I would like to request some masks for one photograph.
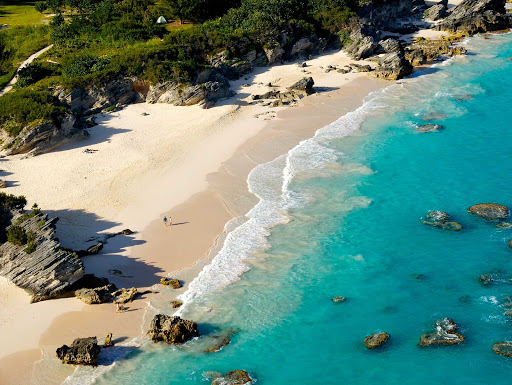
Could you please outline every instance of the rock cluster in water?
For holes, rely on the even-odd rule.
[[[231,329],[224,332],[219,335],[215,335],[211,337],[213,340],[211,345],[204,349],[204,351],[208,353],[212,353],[220,351],[223,347],[229,345],[231,342],[231,338],[237,331],[233,329]]]
[[[181,282],[177,279],[165,278],[161,278],[160,280],[160,284],[172,287],[174,289],[178,289],[182,287],[182,286]]]
[[[457,326],[454,321],[448,318],[444,318],[435,322],[435,331],[421,335],[419,346],[446,345],[450,345],[459,344],[464,342],[464,337],[460,334],[456,332]]]
[[[504,342],[498,342],[494,344],[493,343],[492,349],[496,354],[509,357],[512,357],[512,342],[508,341]]]
[[[246,371],[242,370],[234,370],[227,373],[223,376],[219,374],[216,374],[213,376],[211,384],[214,385],[240,385],[249,384],[252,382],[252,378],[250,376]]]
[[[421,222],[424,224],[443,229],[453,231],[459,231],[462,229],[462,225],[455,221],[451,221],[449,215],[442,211],[433,211],[429,212]]]
[[[91,365],[95,364],[97,360],[101,350],[97,342],[97,337],[89,337],[87,338],[79,338],[74,340],[71,346],[63,345],[56,350],[57,357],[64,363],[68,364]]]
[[[381,333],[376,333],[369,336],[364,339],[365,346],[369,349],[374,349],[381,346],[387,342],[389,340],[390,336],[389,334],[384,332],[379,332]]]
[[[194,338],[199,336],[199,332],[197,328],[197,324],[195,322],[188,320],[184,320],[177,316],[170,316],[161,314],[157,314],[153,319],[147,334],[152,341],[157,342],[161,341],[170,344],[180,345]]]
[[[442,125],[434,124],[426,124],[422,125],[419,125],[416,129],[420,132],[433,132],[441,130],[444,128]]]

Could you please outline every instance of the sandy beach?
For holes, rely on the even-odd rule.
[[[109,240],[100,254],[82,258],[88,273],[107,278],[119,287],[136,287],[140,290],[168,290],[157,284],[161,277],[173,276],[184,281],[185,287],[176,291],[176,295],[182,292],[201,264],[207,262],[211,250],[222,237],[226,223],[236,217],[242,217],[258,201],[247,189],[246,176],[258,164],[269,161],[293,148],[298,142],[313,135],[315,131],[361,105],[366,95],[391,83],[370,78],[364,73],[325,72],[328,65],[341,67],[354,61],[341,52],[327,54],[312,60],[303,68],[294,63],[259,69],[231,85],[238,95],[206,110],[199,107],[178,107],[161,104],[135,104],[109,114],[99,115],[88,139],[36,157],[11,156],[2,162],[9,186],[8,193],[27,196],[28,208],[35,202],[51,216],[60,217],[56,233],[64,247],[82,249],[102,238],[102,234],[115,232],[128,228],[136,232],[131,236],[120,236]],[[0,353],[0,370],[3,384],[31,383],[44,384],[60,383],[74,371],[74,367],[62,365],[55,357],[55,348],[78,337],[97,336],[100,340],[110,331],[118,343],[128,342],[144,334],[152,302],[159,294],[146,294],[129,305],[128,313],[116,314],[113,304],[85,305],[75,297],[29,304],[29,295],[5,281],[0,281],[0,302],[4,310],[0,319],[0,340],[4,343]],[[283,90],[305,76],[312,76],[318,93],[301,100],[298,106],[273,108],[250,103],[250,95],[261,94],[271,89]],[[163,216],[172,217],[173,227],[163,226]],[[92,154],[83,152],[86,148],[98,150]]]

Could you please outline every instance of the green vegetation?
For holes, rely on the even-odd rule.
[[[25,206],[27,202],[25,197],[23,196],[17,196],[0,192],[0,207],[5,210],[16,209],[23,209]]]
[[[37,1],[23,0],[3,0],[0,4],[0,24],[6,24],[10,26],[15,26],[37,24],[44,20],[46,16],[36,10]]]
[[[33,253],[36,249],[37,246],[35,241],[36,239],[36,235],[31,230],[27,235],[26,248],[23,250],[28,254],[29,254]]]
[[[27,240],[27,235],[24,229],[21,227],[17,225],[12,225],[7,231],[7,241],[14,245],[19,246],[21,246],[25,244]]]

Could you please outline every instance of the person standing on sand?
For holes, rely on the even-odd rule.
[[[165,226],[167,227],[167,218],[165,215],[163,219],[164,225]]]
[[[169,226],[172,226],[172,217],[169,217]]]

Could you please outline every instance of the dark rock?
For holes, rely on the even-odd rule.
[[[467,211],[471,213],[479,216],[487,220],[493,220],[504,219],[508,217],[508,208],[502,205],[493,203],[482,203],[484,204],[479,204],[471,206]]]
[[[178,289],[182,287],[182,286],[181,282],[178,279],[162,278],[161,277],[160,284],[170,286],[174,289]]]
[[[99,304],[107,302],[111,302],[113,297],[112,292],[116,290],[116,285],[110,284],[105,286],[91,289],[87,288],[80,289],[75,291],[75,296],[87,304]]]
[[[252,378],[250,376],[246,371],[240,370],[229,371],[224,377],[217,377],[212,380],[211,385],[240,385],[249,384],[252,382]]]
[[[510,28],[512,24],[510,17],[506,15],[505,5],[505,1],[501,0],[464,0],[458,5],[452,9],[450,15],[439,24],[435,26],[436,29],[453,33],[468,35],[473,35],[477,33],[484,33],[490,31],[504,30]]]
[[[100,353],[101,349],[98,345],[96,337],[90,337],[88,338],[81,338],[75,339],[70,347],[64,345],[56,350],[57,357],[64,363],[69,364],[92,365],[96,362]]]
[[[481,285],[486,286],[493,283],[493,278],[489,275],[485,274],[481,274],[479,278],[479,281]]]
[[[313,90],[314,82],[313,78],[309,77],[300,80],[292,85],[292,86],[288,87],[289,90],[302,92],[308,95],[315,93],[314,88]]]
[[[173,308],[178,308],[182,306],[184,304],[180,301],[173,301],[170,303]]]
[[[417,130],[420,132],[432,132],[442,130],[444,127],[442,125],[432,124],[425,124],[417,127]]]
[[[511,238],[508,242],[509,249],[510,248],[512,248],[512,240]]]
[[[344,302],[346,301],[346,297],[342,296],[335,296],[337,297],[333,297],[332,300],[333,302],[338,303]]]
[[[473,95],[469,94],[462,94],[464,95],[459,95],[455,96],[455,99],[459,101],[467,101],[473,99]]]
[[[424,217],[426,218],[421,221],[424,224],[443,229],[453,231],[459,231],[462,229],[462,225],[457,222],[449,220],[450,218],[448,214],[444,212],[440,211],[433,211],[429,213]]]
[[[199,337],[199,333],[196,322],[184,320],[179,317],[159,314],[154,317],[151,323],[148,335],[151,340],[155,342],[163,341],[169,344],[173,344],[180,345],[195,337]]]
[[[351,38],[353,42],[350,46],[347,47],[347,51],[353,59],[358,60],[364,59],[369,57],[373,55],[376,50],[377,50],[378,46],[375,40],[372,36],[366,36],[356,33],[355,35],[351,33]]]
[[[381,346],[387,342],[389,340],[390,336],[389,334],[382,332],[374,334],[373,334],[369,336],[364,339],[365,346],[369,349],[374,349]]]
[[[90,255],[94,255],[99,254],[99,253],[103,248],[104,244],[102,242],[98,242],[97,244],[90,247],[86,250],[87,254]]]
[[[372,70],[371,66],[369,65],[364,65],[360,66],[356,68],[356,72],[371,72]]]
[[[379,42],[379,47],[377,51],[379,53],[398,53],[402,52],[403,54],[403,48],[398,40],[396,40],[392,38],[388,38]]]
[[[1,180],[0,178],[0,188],[2,188],[2,189],[7,187],[7,182],[5,180]]]
[[[118,234],[123,235],[131,235],[135,233],[131,230],[129,229],[125,229],[123,230]]]
[[[512,357],[512,342],[498,342],[493,344],[492,349],[496,354],[508,357]]]
[[[452,319],[447,318],[443,318],[435,322],[435,331],[425,334],[421,336],[419,346],[446,345],[450,345],[459,344],[464,342],[464,338],[461,334],[457,333],[456,334],[457,326]]]
[[[391,80],[395,80],[400,79],[411,74],[413,70],[412,66],[405,58],[403,54],[399,53],[389,53],[379,59],[378,64],[373,74],[375,77],[380,78]]]
[[[512,228],[512,223],[502,222],[504,223],[500,223],[496,225],[497,228],[504,229],[508,229]]]

